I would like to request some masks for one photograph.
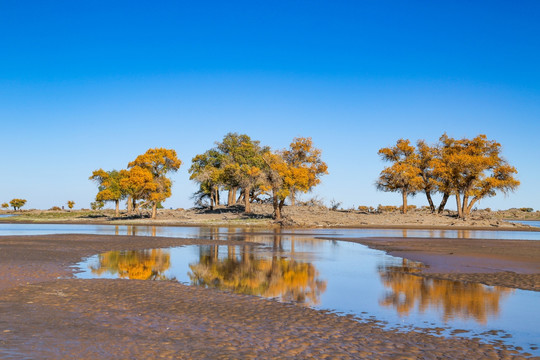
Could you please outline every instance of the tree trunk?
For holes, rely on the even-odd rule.
[[[237,187],[233,187],[232,190],[231,205],[233,205],[236,203],[232,203],[236,200]]]
[[[231,206],[234,200],[233,195],[232,189],[231,187],[228,191],[228,196],[227,205],[230,206]]]
[[[447,202],[450,196],[450,194],[448,193],[444,193],[440,204],[437,212],[439,213],[439,214],[443,212]]]
[[[282,210],[284,205],[285,199],[283,199],[279,201],[278,209],[279,209],[280,216],[282,216],[283,212],[283,210]]]
[[[464,193],[462,204],[462,215],[464,219],[468,214],[467,210],[468,206],[468,202],[469,196],[465,194]]]
[[[455,196],[456,196],[456,201],[458,216],[459,218],[463,218],[463,214],[461,200],[460,194],[458,191]]]
[[[157,202],[152,202],[152,214],[151,218],[154,219],[156,218],[157,212]]]
[[[426,195],[429,205],[432,214],[433,213],[436,211],[433,201],[431,197],[431,192],[427,190],[425,191]]]
[[[408,208],[407,201],[407,195],[408,195],[406,190],[402,190],[402,201],[403,199],[402,213],[405,214],[407,213],[407,206]]]
[[[214,192],[212,189],[210,192],[210,210],[213,210],[214,208]]]
[[[295,206],[296,204],[296,189],[292,188],[291,188],[290,192],[290,196],[291,206]]]
[[[238,204],[244,201],[245,195],[245,193],[243,189],[242,190],[239,196],[236,201],[236,204]]]
[[[220,201],[219,194],[219,189],[217,186],[215,189],[215,202],[216,206],[219,206]]]
[[[250,187],[246,187],[244,190],[244,197],[245,213],[251,213],[250,192]]]
[[[475,203],[477,202],[478,198],[476,197],[474,197],[471,201],[467,207],[466,211],[466,215],[470,215],[472,209]]]
[[[128,214],[131,214],[133,210],[133,203],[132,198],[133,197],[129,196],[127,202],[127,210]]]
[[[281,210],[279,206],[279,201],[277,196],[274,192],[273,197],[273,208],[274,212],[273,216],[275,220],[281,220]]]
[[[119,200],[115,200],[115,204],[116,210],[115,208],[115,213],[118,218],[119,214]]]

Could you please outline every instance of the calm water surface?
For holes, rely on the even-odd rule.
[[[321,239],[326,238],[381,237],[387,236],[408,237],[520,239],[540,240],[540,233],[532,232],[497,231],[341,229],[273,230],[236,228],[131,226],[64,224],[0,224],[0,235],[27,235],[71,233],[84,234],[158,236],[246,241],[246,246],[188,246],[165,249],[111,252],[93,256],[78,264],[78,278],[174,279],[185,284],[208,287],[265,297],[358,316],[362,319],[374,319],[384,322],[388,328],[408,329],[412,327],[428,328],[445,328],[441,333],[447,335],[457,329],[468,330],[460,336],[479,336],[488,342],[506,336],[504,343],[520,346],[525,350],[540,356],[540,351],[530,348],[540,343],[540,310],[540,292],[528,291],[443,280],[426,279],[414,275],[423,265],[387,255],[359,244]],[[486,334],[490,330],[502,330],[498,336]]]
[[[536,227],[540,227],[540,221],[528,220],[516,221],[518,220],[513,220],[510,222],[514,222],[519,223]]]
[[[0,223],[0,236],[13,235],[78,234],[121,235],[153,236],[195,238],[228,239],[236,236],[243,237],[250,234],[274,234],[274,229],[254,229],[218,227],[189,227],[126,225],[63,224],[34,224]],[[488,231],[464,230],[379,229],[296,229],[292,230],[285,230],[286,233],[294,234],[298,236],[344,238],[367,237],[415,237],[438,238],[476,238],[540,240],[540,232],[518,231]]]
[[[373,318],[382,321],[390,328],[408,329],[412,327],[428,328],[445,328],[441,333],[447,335],[457,329],[468,330],[463,336],[478,336],[489,342],[511,334],[504,341],[508,344],[523,347],[525,351],[535,352],[529,348],[538,343],[540,338],[540,312],[535,310],[540,303],[540,292],[527,291],[444,280],[427,279],[413,275],[424,265],[387,255],[359,244],[318,239],[312,235],[283,233],[245,233],[215,228],[200,228],[198,237],[243,240],[254,245],[236,246],[190,246],[139,251],[117,251],[92,256],[76,266],[82,271],[76,275],[80,278],[174,279],[182,283],[260,296],[358,316],[363,319]],[[490,330],[502,330],[497,336],[485,334]],[[358,230],[337,231],[343,236]]]

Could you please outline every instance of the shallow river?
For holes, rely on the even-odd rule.
[[[354,243],[318,239],[318,237],[405,236],[410,237],[495,238],[540,240],[540,233],[531,232],[345,229],[275,230],[249,230],[237,228],[161,227],[139,226],[11,224],[0,224],[0,235],[17,235],[70,233],[146,235],[245,241],[255,246],[188,246],[165,249],[150,249],[143,251],[126,251],[97,254],[79,263],[77,278],[91,278],[174,279],[185,284],[208,287],[255,295],[356,316],[362,321],[373,319],[380,321],[385,327],[406,330],[416,327],[432,330],[434,334],[449,335],[458,330],[460,336],[480,337],[486,341],[502,340],[506,344],[522,347],[524,351],[539,355],[540,337],[540,292],[529,291],[444,280],[428,279],[412,275],[421,269],[422,264],[387,255],[383,252]]]

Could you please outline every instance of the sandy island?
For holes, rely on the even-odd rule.
[[[188,226],[212,226],[308,228],[340,227],[355,228],[437,229],[466,230],[493,230],[540,231],[540,228],[514,222],[510,220],[540,220],[540,212],[524,212],[517,209],[493,212],[484,210],[474,211],[466,220],[458,219],[453,211],[446,211],[441,214],[431,214],[428,210],[420,209],[404,214],[398,212],[368,213],[356,210],[333,210],[323,206],[286,206],[283,211],[284,220],[277,222],[272,219],[272,206],[265,204],[252,204],[252,213],[245,215],[243,206],[219,207],[213,210],[203,209],[195,209],[159,210],[157,219],[149,219],[147,211],[142,213],[143,216],[131,215],[122,212],[117,218],[112,210],[94,211],[79,210],[75,211],[50,211],[32,210],[20,212],[8,212],[15,217],[0,218],[0,222],[37,223],[71,223],[125,225]]]
[[[404,333],[382,329],[376,321],[359,322],[349,317],[259,298],[188,286],[169,281],[105,280],[73,280],[70,266],[87,256],[111,250],[156,248],[194,244],[212,244],[217,242],[207,240],[148,237],[81,235],[51,235],[47,236],[0,236],[0,312],[0,357],[54,359],[69,358],[92,359],[127,358],[263,358],[418,359],[496,359],[523,358],[527,355],[504,347],[483,343],[476,339],[436,337],[421,329]],[[538,265],[533,259],[540,250],[538,242],[524,242],[524,247],[511,246],[513,254],[507,260],[523,264],[511,271],[534,272]],[[405,251],[409,254],[423,254],[412,248],[417,239],[402,243],[395,239],[370,239],[368,245],[394,252]],[[470,252],[459,242],[445,240],[445,245],[435,243],[431,248],[435,255],[451,251],[456,255],[478,257],[474,250]],[[483,240],[477,249],[494,244],[494,257],[503,262],[509,245],[499,241]],[[441,276],[426,272],[425,276]],[[537,277],[534,286],[538,289]]]

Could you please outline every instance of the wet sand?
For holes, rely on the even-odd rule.
[[[78,280],[70,278],[71,266],[83,257],[110,250],[155,248],[193,244],[225,244],[209,240],[145,237],[82,235],[52,235],[48,236],[18,236],[0,237],[0,354],[0,358],[81,359],[138,358],[263,358],[418,359],[490,359],[523,358],[516,351],[481,343],[478,339],[448,338],[438,337],[421,330],[404,333],[382,329],[377,322],[360,322],[351,318],[289,304],[253,297],[187,286],[169,281],[105,280]]]

